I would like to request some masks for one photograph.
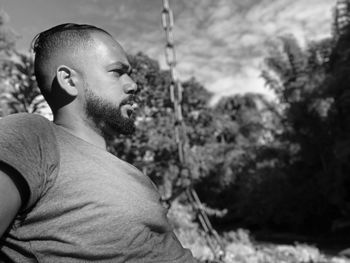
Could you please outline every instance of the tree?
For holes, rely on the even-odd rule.
[[[13,30],[7,26],[7,24],[9,21],[9,17],[7,13],[5,11],[1,10],[0,13],[0,49],[1,53],[5,53],[12,50],[14,48],[16,39],[17,37]]]
[[[285,196],[292,206],[298,202],[304,205],[294,206],[293,214],[290,218],[299,222],[300,226],[313,227],[317,230],[331,228],[333,222],[349,216],[349,203],[350,197],[347,190],[349,185],[348,162],[350,154],[349,119],[350,100],[348,100],[349,66],[348,54],[349,50],[349,28],[350,6],[349,1],[338,1],[334,19],[334,32],[331,38],[309,44],[307,49],[303,50],[292,37],[281,37],[282,48],[274,50],[266,61],[267,69],[262,73],[267,85],[276,92],[281,106],[280,122],[283,128],[282,132],[275,138],[284,147],[279,150],[286,153],[281,170],[286,183],[286,194],[288,189],[296,189]]]
[[[348,190],[350,185],[350,178],[349,174],[350,168],[349,162],[350,158],[350,126],[349,122],[350,104],[350,92],[348,84],[349,83],[350,63],[349,55],[350,50],[349,46],[350,40],[350,1],[338,1],[335,10],[335,14],[333,26],[334,43],[329,65],[329,69],[328,90],[333,99],[333,103],[330,110],[331,113],[329,117],[332,124],[332,133],[334,138],[332,147],[333,155],[333,173],[332,180],[334,189],[333,202],[337,204],[340,214],[340,220],[350,220],[350,195]]]
[[[247,94],[223,98],[214,108],[215,131],[214,135],[216,142],[211,144],[211,152],[206,153],[210,156],[214,156],[207,176],[201,180],[197,188],[200,196],[209,206],[226,212],[226,215],[216,218],[215,223],[219,224],[223,227],[232,227],[232,223],[242,221],[249,213],[243,212],[243,207],[251,197],[258,183],[263,179],[257,167],[259,167],[257,151],[258,150],[271,142],[271,131],[275,128],[270,108],[275,106],[260,94]]]
[[[34,68],[32,56],[29,54],[24,54],[16,50],[15,43],[16,38],[14,32],[5,25],[8,20],[6,14],[2,14],[0,18],[0,70],[1,68],[0,81],[1,95],[0,99],[1,103],[1,111],[0,116],[2,116],[18,112],[22,112],[41,113],[47,116],[51,114],[46,103],[45,103],[37,85],[34,75]]]
[[[132,77],[136,82],[140,90],[140,109],[137,120],[137,129],[136,133],[130,137],[126,136],[115,136],[110,141],[109,148],[111,152],[133,164],[140,168],[158,184],[164,197],[169,197],[172,193],[173,189],[179,182],[179,175],[181,170],[181,166],[177,157],[177,147],[174,135],[174,119],[172,105],[169,92],[170,78],[169,72],[160,70],[158,63],[141,53],[139,53],[134,56],[130,56],[129,60],[135,72]],[[201,171],[205,169],[205,162],[196,156],[199,150],[200,152],[203,146],[210,138],[209,134],[213,134],[211,125],[212,121],[211,111],[207,105],[210,98],[210,93],[205,90],[200,84],[191,78],[189,81],[182,83],[184,89],[183,112],[189,140],[188,151],[189,155],[187,156],[191,167],[192,177],[196,178],[203,176]]]

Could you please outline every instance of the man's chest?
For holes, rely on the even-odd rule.
[[[67,242],[78,243],[101,244],[119,247],[118,241],[122,240],[124,245],[136,242],[134,236],[140,236],[144,229],[154,230],[158,232],[169,232],[170,227],[166,218],[166,211],[159,202],[159,195],[150,181],[141,174],[135,174],[134,169],[126,169],[115,164],[91,159],[71,161],[61,162],[60,172],[53,186],[40,201],[28,218],[29,221],[40,227],[41,230],[49,235],[59,235]]]

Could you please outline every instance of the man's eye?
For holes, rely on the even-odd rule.
[[[113,70],[110,72],[114,73],[112,74],[118,77],[122,76],[122,75],[126,73],[121,70]]]

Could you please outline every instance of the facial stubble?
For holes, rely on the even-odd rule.
[[[110,102],[96,95],[93,91],[89,89],[85,89],[85,96],[86,100],[85,109],[87,117],[93,121],[96,127],[96,128],[100,130],[103,136],[112,136],[111,132],[121,134],[128,135],[134,133],[135,129],[135,121],[133,117],[125,117],[122,115],[121,108],[124,105],[128,103],[128,100],[122,101],[119,106],[117,106]]]

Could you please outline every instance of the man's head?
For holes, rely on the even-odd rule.
[[[89,25],[63,24],[47,30],[39,34],[34,40],[33,49],[35,53],[35,75],[42,93],[55,114],[65,108],[65,113],[74,114],[92,123],[97,127],[106,127],[101,131],[112,130],[121,133],[130,133],[134,130],[133,109],[132,104],[137,87],[129,76],[131,69],[125,53],[117,41],[108,33],[102,29]]]

